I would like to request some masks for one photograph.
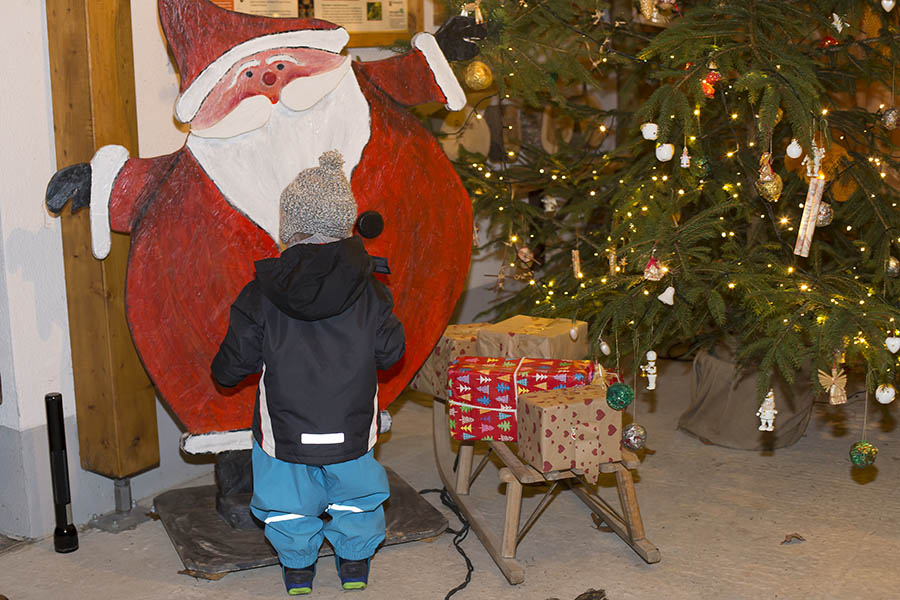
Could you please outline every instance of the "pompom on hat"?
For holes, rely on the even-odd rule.
[[[319,158],[319,166],[301,171],[282,193],[280,201],[280,227],[279,236],[284,244],[296,233],[318,234],[341,239],[350,237],[357,215],[357,206],[349,183],[342,169],[344,161],[342,155],[335,149],[323,153]]]

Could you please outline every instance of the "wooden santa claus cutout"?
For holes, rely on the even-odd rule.
[[[93,252],[98,259],[109,253],[109,230],[131,233],[126,292],[126,311],[135,346],[157,390],[192,435],[245,430],[250,426],[256,386],[248,381],[236,392],[215,387],[209,365],[227,329],[230,304],[253,275],[254,261],[278,254],[279,195],[299,171],[314,166],[325,150],[340,150],[360,212],[377,211],[384,219],[384,232],[365,243],[369,254],[387,258],[392,274],[384,276],[407,334],[407,352],[401,364],[379,376],[379,404],[383,408],[397,396],[428,355],[445,326],[461,292],[469,265],[472,225],[471,203],[456,173],[434,139],[404,107],[436,100],[456,111],[466,103],[464,95],[433,35],[416,34],[411,52],[384,60],[360,63],[341,53],[349,36],[340,26],[316,19],[278,19],[228,12],[205,0],[159,0],[160,21],[180,74],[180,93],[175,106],[176,118],[192,126],[184,147],[166,157],[130,158],[123,146],[105,146],[98,151],[89,165],[76,165],[58,172],[48,188],[47,205],[58,213],[70,197],[75,209],[90,203]],[[214,449],[249,447],[250,436],[231,435]]]

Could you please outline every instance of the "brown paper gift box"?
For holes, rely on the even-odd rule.
[[[449,382],[448,369],[451,362],[460,356],[476,354],[475,350],[478,331],[491,323],[470,323],[468,324],[453,324],[448,326],[429,356],[409,385],[411,389],[428,394],[445,400],[449,400]]]
[[[475,354],[481,356],[493,356],[515,358],[574,359],[587,359],[589,354],[588,327],[585,321],[575,321],[577,336],[574,341],[570,336],[570,331],[573,326],[572,319],[555,319],[518,315],[495,324],[484,327],[477,334],[478,339]]]
[[[542,473],[558,470],[579,469],[588,481],[596,483],[601,463],[621,461],[622,457],[622,413],[609,407],[605,400],[607,386],[603,382],[572,388],[534,392],[520,396],[517,412],[518,456]]]

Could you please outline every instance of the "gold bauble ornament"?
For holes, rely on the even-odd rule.
[[[760,163],[759,178],[755,184],[758,191],[763,198],[770,202],[777,202],[783,187],[783,183],[781,177],[772,169],[771,162],[771,154],[765,151],[760,158]]]
[[[890,130],[896,129],[900,123],[900,110],[892,107],[883,112],[881,118],[881,122],[885,129]]]
[[[761,179],[756,182],[756,187],[761,196],[769,202],[777,202],[783,187],[783,183],[781,178],[776,172],[772,178],[768,180],[763,180]]]
[[[643,17],[647,20],[652,20],[657,13],[657,4],[656,0],[640,0],[640,11]]]
[[[478,60],[474,60],[467,66],[465,74],[465,82],[467,86],[474,91],[478,91],[486,89],[493,83],[493,77],[492,72],[486,64]]]

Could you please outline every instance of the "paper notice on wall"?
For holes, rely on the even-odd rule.
[[[322,19],[341,25],[351,33],[393,31],[407,31],[408,23],[407,0],[315,0],[314,7],[314,17]]]
[[[297,0],[213,0],[215,4],[226,9],[249,14],[273,17],[297,17],[299,4]]]

